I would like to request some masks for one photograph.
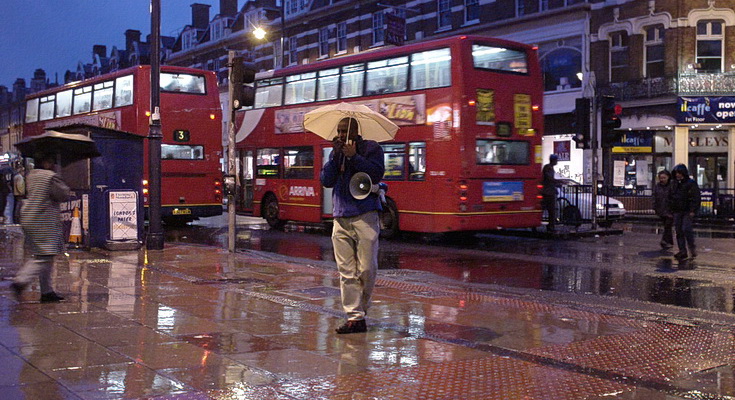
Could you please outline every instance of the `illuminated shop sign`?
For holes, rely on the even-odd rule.
[[[679,97],[677,105],[677,123],[731,123],[735,122],[735,97],[729,96],[721,96],[719,97]]]

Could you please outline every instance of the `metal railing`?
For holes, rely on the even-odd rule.
[[[700,209],[697,216],[700,218],[711,219],[723,219],[725,220],[735,218],[735,189],[731,188],[703,188],[701,191],[701,202]],[[643,188],[637,189],[630,189],[615,187],[602,187],[601,193],[606,194],[622,202],[626,210],[626,215],[654,215],[652,189]]]

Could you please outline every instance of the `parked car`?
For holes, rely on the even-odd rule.
[[[563,224],[579,225],[583,221],[591,221],[594,209],[598,224],[603,227],[610,227],[614,221],[620,219],[625,216],[626,212],[623,204],[617,199],[603,195],[597,195],[595,204],[592,204],[592,185],[583,185],[571,179],[565,178],[558,178],[561,186],[557,188],[558,199],[557,204],[557,215]]]

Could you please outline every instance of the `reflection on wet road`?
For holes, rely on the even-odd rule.
[[[729,313],[733,312],[733,286],[726,254],[716,248],[718,242],[707,237],[726,237],[728,232],[713,230],[698,232],[704,250],[697,260],[674,261],[672,253],[655,250],[656,236],[655,226],[633,225],[622,235],[560,241],[534,238],[481,234],[462,241],[447,242],[439,237],[429,242],[419,235],[407,235],[401,241],[381,241],[380,268],[418,270],[429,272],[466,283],[490,285],[506,288],[530,289],[635,300]],[[292,257],[329,262],[334,261],[329,233],[321,226],[288,225],[285,232],[271,230],[264,224],[258,222],[238,226],[237,249],[262,251]],[[226,247],[227,227],[207,222],[167,232],[167,240]]]

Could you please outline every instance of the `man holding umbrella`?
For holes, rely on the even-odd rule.
[[[329,160],[323,168],[321,174],[321,183],[328,188],[333,188],[333,213],[334,221],[332,239],[336,261],[340,275],[341,300],[348,319],[343,325],[336,329],[337,334],[344,334],[366,332],[365,315],[369,307],[378,267],[378,242],[380,231],[379,211],[382,209],[378,194],[372,193],[360,201],[351,195],[349,186],[352,176],[359,172],[368,173],[373,183],[378,183],[382,178],[385,170],[383,151],[381,147],[376,141],[363,139],[360,133],[360,127],[356,118],[346,117],[340,120],[337,126],[337,135],[333,141],[333,150]]]

